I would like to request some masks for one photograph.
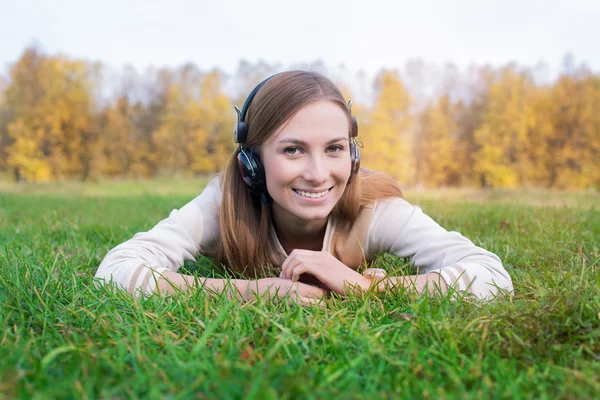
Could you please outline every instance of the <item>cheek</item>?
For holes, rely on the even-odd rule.
[[[283,159],[278,157],[275,157],[265,161],[263,165],[265,169],[265,174],[267,185],[277,185],[284,184],[286,180],[290,178],[293,174],[293,172],[290,163]]]
[[[349,177],[351,168],[351,161],[349,156],[348,157],[344,157],[341,159],[335,161],[338,161],[334,164],[332,168],[336,173],[337,175],[341,177],[345,177],[345,176]]]

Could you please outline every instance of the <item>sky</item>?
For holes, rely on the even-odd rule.
[[[400,68],[410,59],[420,58],[429,63],[443,64],[451,61],[461,68],[470,64],[499,66],[514,61],[521,65],[533,66],[541,62],[547,63],[553,75],[560,71],[565,53],[572,53],[577,63],[585,62],[593,71],[600,71],[600,0],[505,0],[501,1],[471,0],[434,1],[430,0],[362,0],[307,0],[297,1],[275,0],[214,0],[210,1],[98,0],[0,0],[0,66],[3,71],[18,59],[26,47],[35,44],[49,54],[63,53],[71,57],[99,61],[117,69],[129,63],[140,70],[150,67],[176,67],[191,61],[204,71],[216,67],[232,73],[242,59],[253,63],[259,60],[286,65],[320,59],[330,66],[344,65],[351,71],[363,70],[372,73],[383,67]]]

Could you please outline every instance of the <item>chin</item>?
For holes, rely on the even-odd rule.
[[[288,213],[301,220],[307,221],[311,221],[320,220],[328,217],[331,212],[333,208],[327,205],[324,205],[320,207],[307,207],[299,206],[296,204],[289,204],[288,207],[284,207]]]
[[[330,210],[326,212],[312,213],[305,213],[307,212],[294,214],[297,218],[308,221],[312,221],[321,220],[327,218],[331,212],[331,208]]]

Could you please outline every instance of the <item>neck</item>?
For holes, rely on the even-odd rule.
[[[273,212],[273,217],[274,227],[281,245],[288,254],[295,249],[303,249],[321,251],[327,225],[327,218],[319,220],[303,221],[298,221],[290,222],[279,216],[277,212]]]

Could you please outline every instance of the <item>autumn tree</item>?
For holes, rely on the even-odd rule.
[[[6,169],[6,160],[8,155],[7,150],[9,143],[9,139],[7,129],[8,122],[10,119],[9,110],[6,104],[5,99],[5,91],[8,84],[4,77],[0,76],[0,172]]]
[[[550,113],[552,135],[548,142],[549,168],[549,186],[563,188],[582,188],[594,186],[600,189],[600,169],[599,165],[600,155],[600,87],[598,77],[593,76],[587,71],[581,70],[576,74],[571,75],[563,74],[553,88],[551,92]]]
[[[410,98],[404,87],[398,72],[383,70],[379,74],[376,80],[376,98],[374,106],[367,121],[363,122],[365,128],[361,138],[365,145],[363,165],[369,168],[383,171],[404,183],[410,182],[412,177],[413,160],[411,156],[412,135],[410,131],[412,120],[409,110],[410,104]]]
[[[481,177],[484,185],[503,187],[514,187],[528,184],[530,175],[535,174],[532,170],[539,167],[529,157],[529,138],[535,123],[535,117],[532,105],[532,95],[535,89],[532,81],[528,73],[516,71],[514,67],[507,67],[501,71],[500,79],[490,87],[483,124],[474,132],[475,140],[479,147],[476,157],[474,168],[476,173]]]
[[[460,182],[461,164],[457,161],[459,150],[458,146],[459,134],[459,127],[456,120],[457,116],[456,105],[451,102],[449,96],[442,96],[439,100],[430,103],[423,111],[420,116],[416,140],[418,151],[415,155],[416,182],[431,187],[456,185]]]
[[[149,151],[149,144],[140,133],[140,129],[136,124],[136,114],[140,113],[141,103],[131,105],[126,97],[118,97],[116,104],[108,106],[99,117],[99,124],[100,134],[97,148],[100,153],[96,157],[101,176],[113,177],[117,176],[132,177],[136,178],[149,176],[151,172],[148,161]]]
[[[27,50],[10,71],[10,82],[6,92],[6,106],[11,117],[7,129],[10,143],[7,147],[8,158],[6,163],[17,180],[43,180],[67,178],[71,179],[80,177],[84,168],[83,159],[87,150],[86,134],[90,128],[91,117],[90,110],[91,106],[89,68],[84,62],[70,60],[65,57],[49,57],[32,48]]]
[[[160,125],[152,134],[156,162],[160,165],[163,172],[169,174],[185,172],[191,172],[195,174],[215,172],[225,165],[228,156],[234,147],[232,136],[232,129],[235,119],[235,114],[229,100],[221,91],[219,72],[214,72],[204,76],[199,86],[200,100],[195,99],[184,84],[173,84],[167,88],[164,112],[160,120]]]
[[[200,118],[208,137],[208,147],[205,155],[198,159],[192,169],[193,173],[205,173],[216,172],[225,168],[230,156],[234,150],[236,146],[233,139],[233,127],[237,117],[236,113],[230,100],[224,93],[222,89],[222,74],[217,71],[213,71],[204,77],[201,87],[201,99],[199,105]],[[211,160],[210,165],[204,161],[205,157]]]
[[[457,142],[456,162],[460,167],[460,184],[466,186],[484,186],[483,176],[479,175],[475,170],[475,165],[480,147],[475,139],[475,133],[484,122],[491,84],[495,83],[495,71],[490,67],[482,67],[470,66],[466,71],[459,86],[456,82],[455,72],[450,68],[449,72],[450,76],[445,82],[444,89],[446,93],[453,93],[458,100],[455,104],[456,119],[459,130]]]

